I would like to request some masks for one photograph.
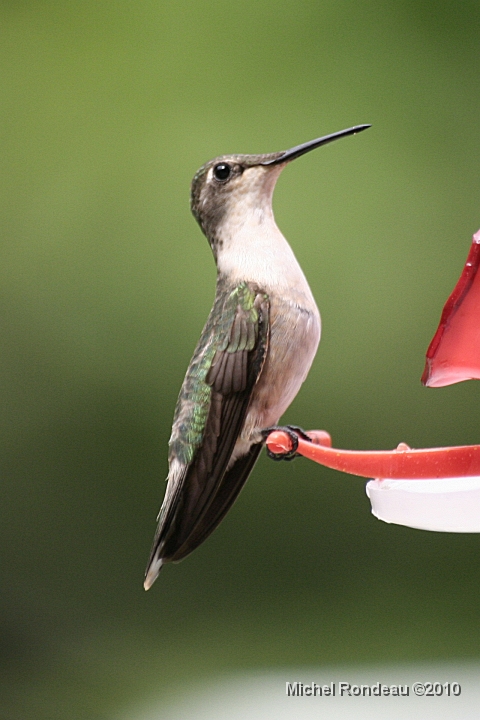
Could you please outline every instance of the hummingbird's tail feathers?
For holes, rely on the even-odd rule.
[[[157,517],[157,527],[145,573],[144,589],[147,590],[152,586],[158,576],[162,566],[166,562],[163,551],[165,528],[170,525],[171,519],[172,509],[178,506],[181,495],[181,491],[184,484],[187,470],[187,466],[176,459],[171,462],[166,492],[160,510]]]
[[[146,591],[149,590],[157,578],[164,563],[163,562],[162,558],[159,557],[158,548],[153,558],[150,562],[147,570],[144,582],[144,588]]]
[[[231,468],[225,473],[220,486],[213,500],[204,516],[184,543],[170,559],[174,562],[178,562],[188,555],[207,539],[210,534],[215,530],[234,503],[243,487],[255,464],[264,444],[260,443],[252,446],[247,454],[239,458]]]

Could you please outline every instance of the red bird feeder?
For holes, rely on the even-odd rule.
[[[378,478],[367,483],[367,492],[372,504],[372,512],[382,520],[424,529],[455,532],[480,532],[480,445],[422,449],[412,449],[402,443],[393,451],[354,451],[332,448],[330,436],[325,431],[310,431],[305,434],[292,428],[271,430],[265,442],[271,456],[279,458],[297,453],[328,467],[358,476]],[[428,348],[422,382],[429,387],[440,387],[471,379],[480,379],[480,275],[478,271],[480,263],[480,229],[473,237],[472,246],[460,278],[444,307],[438,328]]]
[[[458,282],[443,309],[439,326],[427,351],[425,368],[421,382],[430,387],[440,387],[471,379],[480,379],[480,278],[478,272],[480,261],[480,229],[473,237],[472,245],[465,266]]]

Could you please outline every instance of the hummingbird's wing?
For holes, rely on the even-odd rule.
[[[159,522],[147,570],[146,588],[151,586],[164,562],[181,559],[201,543],[219,523],[237,496],[251,469],[261,447],[238,459],[231,468],[227,468],[246,415],[253,388],[261,373],[267,349],[269,334],[269,298],[253,284],[242,283],[228,292],[219,292],[187,372],[177,404],[170,443],[170,466],[167,490],[159,516]]]

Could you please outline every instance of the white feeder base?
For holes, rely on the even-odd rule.
[[[420,529],[441,532],[471,533],[480,532],[480,476],[469,477],[423,480],[370,480],[366,486],[366,493],[370,500],[373,514],[382,521]]]

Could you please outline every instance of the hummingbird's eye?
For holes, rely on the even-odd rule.
[[[231,174],[231,166],[226,163],[220,163],[215,166],[213,171],[215,178],[219,181],[227,181]]]

